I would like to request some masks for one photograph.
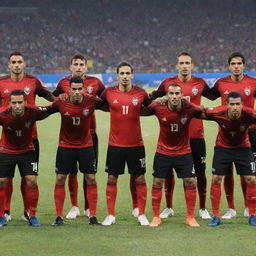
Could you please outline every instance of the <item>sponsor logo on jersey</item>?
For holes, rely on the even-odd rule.
[[[69,112],[65,112],[64,114],[65,116],[69,116],[70,115]]]
[[[197,95],[198,93],[198,88],[194,87],[193,86],[192,91],[193,95]]]
[[[114,104],[118,104],[119,103],[117,99],[116,98],[113,102]]]
[[[83,115],[86,116],[89,114],[89,109],[83,109]]]
[[[45,107],[39,107],[39,110],[46,111],[48,109]]]
[[[244,92],[246,96],[249,96],[251,92],[251,89],[248,87],[244,89]]]
[[[31,127],[31,120],[30,120],[26,122],[25,121],[25,126],[27,129]]]
[[[246,128],[246,126],[245,125],[241,125],[240,127],[240,131],[244,132]]]
[[[137,106],[138,104],[138,98],[137,97],[133,97],[132,102],[134,106]]]
[[[92,86],[88,86],[87,88],[87,92],[90,94],[92,94],[93,90],[93,87]]]
[[[25,94],[28,95],[29,95],[30,91],[31,91],[30,87],[26,86],[24,89]]]
[[[185,116],[180,119],[180,120],[183,125],[185,125],[187,122],[187,116]]]
[[[9,93],[9,91],[10,90],[6,89],[5,88],[4,93]]]
[[[222,128],[226,129],[226,128],[225,124],[222,124]]]
[[[165,121],[167,121],[167,119],[168,118],[164,117],[160,120]]]
[[[227,90],[223,93],[227,95],[228,93],[229,95],[229,91]]]
[[[12,130],[10,126],[9,127],[8,125],[7,130]]]

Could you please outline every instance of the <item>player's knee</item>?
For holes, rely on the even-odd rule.
[[[184,185],[186,186],[195,185],[196,183],[196,179],[194,178],[184,178]]]
[[[154,186],[162,186],[164,181],[164,179],[158,178],[154,178],[153,183]]]
[[[37,183],[37,177],[35,176],[26,176],[25,179],[26,179],[26,183],[29,185],[36,185]]]
[[[7,178],[1,178],[0,181],[0,187],[4,186],[5,182],[6,182]]]
[[[87,183],[96,182],[96,178],[95,174],[85,174],[85,176],[84,177]]]
[[[145,181],[145,176],[143,175],[132,175],[133,178],[137,181]]]
[[[222,180],[223,177],[219,175],[213,175],[212,180],[212,184],[220,184]]]
[[[251,184],[252,184],[256,183],[256,177],[254,176],[244,176],[245,182]]]
[[[63,175],[57,174],[56,179],[56,184],[65,184],[66,179],[66,175]]]

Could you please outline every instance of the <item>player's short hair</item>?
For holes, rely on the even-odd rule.
[[[245,58],[242,53],[238,52],[234,52],[229,56],[228,61],[229,66],[231,62],[231,60],[234,58],[238,58],[239,56],[242,60],[243,64],[245,64]]]
[[[127,66],[131,68],[131,72],[133,73],[133,68],[131,64],[127,62],[123,61],[124,62],[120,62],[117,66],[116,71],[117,75],[119,73],[119,69],[122,67]]]
[[[70,88],[71,86],[71,84],[74,83],[82,83],[84,87],[84,81],[81,77],[77,76],[75,76],[71,78],[69,82]]]
[[[182,93],[182,89],[180,85],[175,83],[172,84],[171,83],[168,87],[168,90],[166,91],[168,91],[170,87],[176,87],[180,88],[180,89]]]
[[[15,89],[17,90],[13,90],[10,94],[9,97],[9,101],[10,101],[12,96],[18,96],[22,95],[25,102],[26,98],[26,95],[24,91],[23,90]]]
[[[80,54],[76,54],[72,56],[71,59],[70,64],[72,64],[73,60],[75,60],[79,59],[85,62],[85,64],[87,64],[87,60],[84,55]]]
[[[14,56],[21,56],[24,60],[24,57],[22,53],[18,51],[13,51],[15,52],[10,53],[9,57],[9,61],[11,57]]]
[[[229,103],[229,99],[232,98],[240,98],[242,103],[242,100],[243,102],[242,96],[239,92],[233,91],[234,92],[230,92],[227,97],[226,102]]]
[[[177,59],[182,56],[189,56],[192,60],[192,55],[187,52],[181,52],[177,57]]]

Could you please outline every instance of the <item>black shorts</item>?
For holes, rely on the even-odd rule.
[[[205,174],[206,165],[205,161],[206,157],[206,149],[205,140],[202,138],[194,138],[190,139],[190,144],[192,152],[193,159],[196,177],[204,176]]]
[[[157,178],[165,178],[169,177],[169,173],[172,168],[176,171],[178,178],[182,178],[195,177],[195,172],[193,162],[192,154],[185,154],[173,156],[166,155],[156,152],[155,154],[153,168],[153,176]]]
[[[226,175],[230,174],[230,166],[233,162],[236,168],[237,174],[244,176],[245,175],[255,175],[255,164],[252,153],[251,148],[240,148],[232,149],[216,146],[215,146],[214,150],[214,154],[212,166],[212,174],[217,175]]]
[[[39,162],[39,153],[40,151],[39,140],[36,138],[32,140],[35,150],[36,158],[37,162]]]
[[[248,132],[249,138],[251,145],[251,149],[253,153],[256,153],[256,129],[249,129]]]
[[[95,155],[96,163],[96,168],[97,170],[98,160],[98,137],[96,133],[92,133],[94,134],[91,134],[93,142],[93,147]]]
[[[4,178],[8,177],[9,178],[13,178],[14,176],[16,164],[17,164],[20,172],[20,176],[23,177],[29,175],[33,175],[37,176],[38,175],[37,170],[37,166],[36,155],[34,150],[23,153],[17,154],[0,153],[0,178]]]
[[[80,172],[89,174],[93,174],[96,173],[96,165],[95,156],[94,152],[93,147],[79,148],[67,148],[61,147],[59,146],[57,150],[56,161],[56,168],[55,170],[57,174],[73,174],[77,169],[76,167],[78,162]]]
[[[146,171],[145,154],[145,150],[144,146],[132,147],[124,147],[108,146],[106,165],[106,172],[112,175],[117,175],[124,174],[125,164],[126,163],[127,163],[128,169],[129,174],[136,175],[143,175]]]

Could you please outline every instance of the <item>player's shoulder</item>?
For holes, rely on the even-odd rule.
[[[96,77],[88,75],[86,75],[84,79],[86,83],[86,81],[89,81],[102,83],[100,79]]]
[[[230,75],[226,75],[228,76],[222,77],[216,80],[216,83],[226,82],[231,80],[231,76]]]
[[[227,106],[225,105],[219,105],[221,106],[213,107],[209,107],[205,108],[206,112],[211,113],[218,115],[222,115],[222,114],[226,113],[227,109]]]
[[[176,82],[177,80],[177,75],[175,76],[168,77],[162,80],[161,84],[168,85],[169,85]]]
[[[203,78],[196,76],[192,75],[192,79],[195,81],[199,83],[206,84],[207,84],[206,80]]]
[[[10,78],[10,75],[5,75],[0,77],[0,82],[7,80],[11,79]]]
[[[37,77],[31,74],[25,73],[24,75],[24,79],[32,80],[39,81],[41,80]]]
[[[133,89],[138,92],[146,92],[144,88],[140,87],[139,85],[133,84],[132,85]]]
[[[249,80],[255,83],[256,83],[256,78],[248,75],[246,74],[245,73],[244,78],[247,80]]]
[[[243,106],[242,110],[246,113],[252,114],[256,113],[255,109],[245,106]]]
[[[72,77],[71,75],[67,75],[69,76],[65,76],[60,79],[58,83],[60,83],[69,82]]]

